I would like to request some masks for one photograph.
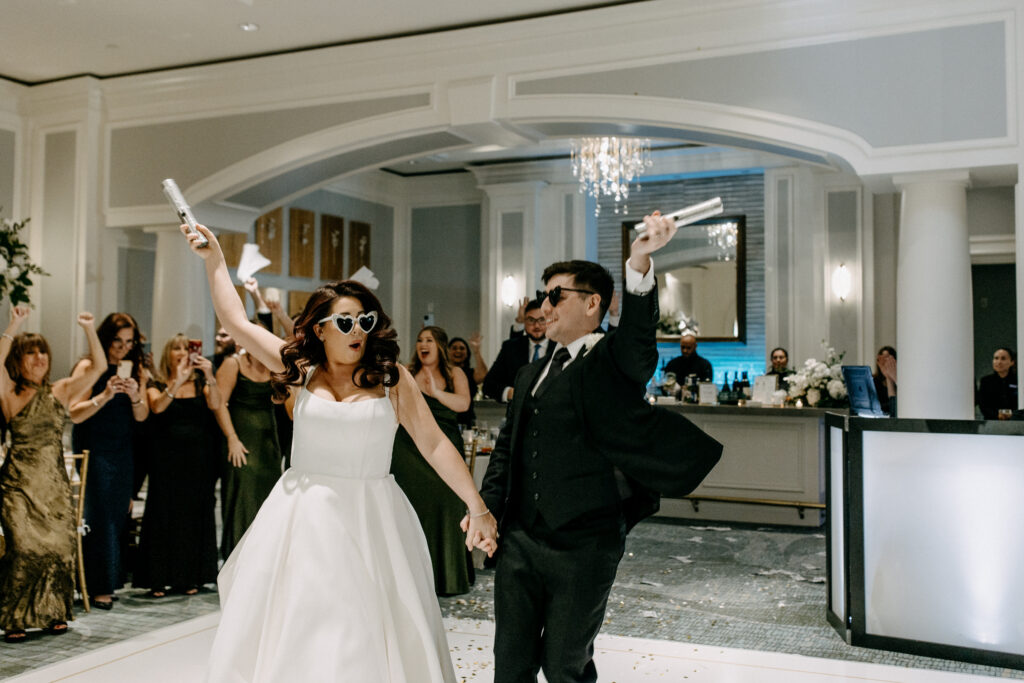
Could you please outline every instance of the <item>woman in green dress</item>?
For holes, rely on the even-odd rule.
[[[70,401],[98,380],[106,368],[106,355],[97,335],[92,314],[82,312],[77,321],[86,333],[94,370],[49,384],[50,352],[45,338],[35,333],[16,334],[30,311],[19,305],[12,310],[12,320],[0,339],[0,403],[11,434],[11,444],[0,470],[0,519],[7,550],[0,560],[0,624],[6,642],[24,642],[27,628],[42,628],[56,635],[65,633],[72,613],[77,528],[71,500],[70,484],[63,457],[62,436]]]
[[[399,428],[395,441],[391,469],[393,475],[414,508],[421,523],[426,538],[434,573],[435,592],[439,595],[455,595],[468,592],[474,578],[471,557],[466,549],[460,522],[466,513],[465,506],[420,454],[409,435],[403,428]],[[466,411],[471,403],[468,380],[460,368],[451,364],[448,353],[448,337],[442,328],[430,326],[420,330],[413,360],[409,367],[440,428],[461,454],[465,450],[456,414]]]
[[[265,365],[251,355],[242,350],[235,355],[225,359],[217,373],[216,380],[224,401],[215,413],[219,425],[226,439],[226,467],[221,483],[221,506],[222,524],[221,555],[226,559],[254,519],[261,506],[282,474],[282,455],[279,443],[270,380],[270,372]]]

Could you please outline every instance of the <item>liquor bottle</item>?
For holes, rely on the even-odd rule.
[[[687,386],[686,398],[686,402],[691,403],[699,403],[699,386],[696,374],[690,374],[687,378],[686,386]]]
[[[729,380],[729,374],[727,370],[724,375],[725,381],[718,395],[718,403],[723,404],[729,403],[731,399],[731,386]]]
[[[748,400],[752,398],[752,388],[749,381],[747,371],[742,371],[742,378],[740,382],[741,394],[740,398]]]

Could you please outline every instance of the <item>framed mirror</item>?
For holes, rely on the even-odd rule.
[[[715,217],[680,228],[671,242],[654,255],[661,316],[658,327],[658,341],[677,341],[684,331],[689,331],[702,341],[731,341],[745,342],[745,215]],[[629,253],[629,247],[636,234],[632,228],[636,220],[622,224],[623,268]]]

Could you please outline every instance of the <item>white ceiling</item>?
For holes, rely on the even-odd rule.
[[[359,2],[335,0],[3,0],[0,36],[0,76],[29,85],[81,75],[104,77],[295,50],[506,21],[594,7],[636,2],[645,0],[470,0],[381,0]],[[239,27],[247,22],[259,25],[259,31],[245,32]]]

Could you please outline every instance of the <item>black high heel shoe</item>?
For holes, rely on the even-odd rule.
[[[63,621],[55,621],[49,626],[48,632],[52,635],[60,635],[68,633],[68,626],[67,622]]]
[[[99,601],[95,599],[90,599],[90,603],[92,607],[103,610],[112,610],[113,606],[113,601]]]
[[[5,643],[17,643],[24,642],[27,637],[26,631],[22,629],[10,630],[6,631],[3,638]]]

